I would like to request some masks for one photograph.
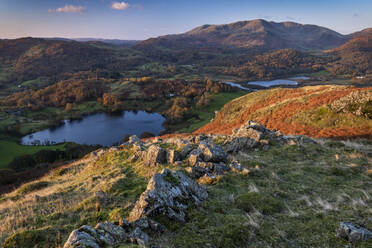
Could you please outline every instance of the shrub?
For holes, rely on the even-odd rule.
[[[12,182],[14,178],[15,172],[14,170],[8,169],[0,169],[0,185],[3,184],[8,184]]]
[[[155,135],[149,132],[146,132],[146,131],[142,133],[140,138],[143,139],[144,138],[148,138],[155,137]]]
[[[267,195],[266,195],[262,193],[253,192],[249,192],[251,193],[246,193],[241,195],[237,197],[236,202],[236,206],[241,209],[247,212],[251,211],[254,209],[256,209],[264,214],[273,214],[281,211],[284,207],[283,203],[279,200]]]
[[[21,171],[23,170],[32,168],[36,166],[36,162],[32,155],[25,155],[14,158],[13,161],[8,166],[16,171]]]

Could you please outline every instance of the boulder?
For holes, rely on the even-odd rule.
[[[369,230],[365,228],[359,226],[352,223],[346,222],[341,222],[336,232],[338,236],[347,240],[354,243],[360,241],[366,241],[372,239],[372,232]]]
[[[227,157],[227,155],[223,149],[219,146],[215,145],[210,145],[204,142],[203,142],[199,145],[199,149],[202,151],[203,155],[203,160],[207,162],[219,162],[226,161]]]
[[[188,144],[182,148],[180,155],[181,155],[181,159],[185,159],[194,148],[194,146],[190,144]]]
[[[178,151],[173,149],[169,149],[168,151],[167,149],[167,162],[170,164],[174,164],[176,162],[181,160],[181,156],[179,152]]]
[[[131,242],[132,243],[137,244],[142,247],[146,247],[149,245],[150,239],[147,233],[143,232],[139,227],[137,227],[129,234],[129,238]]]
[[[156,145],[151,145],[145,153],[143,158],[146,164],[148,165],[152,165],[157,164],[166,163],[166,150]]]
[[[191,166],[193,166],[198,162],[203,161],[203,151],[200,149],[198,148],[193,150],[189,153],[188,157],[188,161]]]
[[[236,137],[238,138],[233,138],[228,142],[226,147],[226,151],[232,153],[236,153],[240,151],[256,147],[259,143],[255,140],[247,137]]]
[[[155,174],[150,181],[145,192],[141,194],[140,198],[136,203],[134,209],[130,212],[129,219],[130,221],[134,221],[146,216],[149,217],[159,215],[164,215],[169,218],[184,222],[186,213],[185,212],[191,204],[198,205],[209,196],[205,188],[195,182],[189,177],[179,171],[172,171],[168,169],[164,169],[161,173]]]
[[[86,247],[89,248],[100,248],[99,243],[96,239],[86,232],[77,230],[74,230],[70,235],[63,247],[66,248]]]
[[[102,230],[104,232],[110,234],[114,239],[116,244],[117,243],[123,242],[127,239],[127,235],[125,231],[122,227],[109,222],[104,222],[106,223],[100,223],[96,225],[95,229],[99,230],[98,231]]]

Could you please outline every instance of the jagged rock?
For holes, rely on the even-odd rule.
[[[115,239],[114,243],[122,242],[126,240],[127,239],[127,235],[125,231],[122,227],[119,226],[109,222],[104,222],[106,223],[100,223],[94,228],[98,230],[98,231],[101,230],[109,234]]]
[[[172,171],[168,169],[164,169],[161,173],[155,174],[150,181],[145,192],[140,196],[129,216],[129,221],[135,221],[145,216],[152,217],[160,214],[168,216],[169,218],[181,221],[185,221],[185,211],[189,206],[189,204],[198,204],[209,196],[205,188],[195,182],[189,177],[179,171]]]
[[[191,144],[187,144],[186,146],[182,148],[181,153],[181,155],[180,153],[182,159],[186,158],[189,154],[194,148]]]
[[[350,93],[350,94],[339,99],[330,104],[330,107],[332,111],[337,112],[351,113],[357,115],[357,116],[368,115],[366,112],[365,114],[362,106],[368,102],[372,101],[372,90],[367,90],[369,91],[354,91]]]
[[[253,139],[245,137],[237,137],[239,138],[234,138],[229,142],[228,143],[226,149],[227,152],[236,153],[243,150],[251,148],[253,148],[258,145],[258,142]]]
[[[194,166],[197,162],[202,161],[203,161],[203,151],[200,149],[198,148],[193,150],[189,153],[188,157],[188,161],[190,165]]]
[[[178,151],[173,149],[169,149],[168,151],[167,149],[167,162],[170,164],[174,164],[176,162],[181,160],[181,156],[179,152]]]
[[[138,227],[141,229],[145,229],[149,228],[149,220],[146,216],[144,217],[143,217],[133,222],[132,223],[133,226]]]
[[[96,239],[86,232],[77,230],[74,230],[70,235],[68,239],[64,245],[64,248],[75,248],[79,247],[94,248],[100,248],[100,247]]]
[[[165,163],[166,161],[166,150],[156,145],[151,145],[145,153],[144,158],[144,160],[147,165],[153,165],[159,163]]]
[[[196,178],[198,178],[202,177],[206,172],[204,168],[198,166],[195,166],[191,167],[186,167],[185,170],[189,173],[190,177],[198,179]]]
[[[134,232],[130,233],[129,238],[133,244],[138,244],[139,246],[146,247],[149,245],[150,239],[147,233],[143,232],[139,227],[137,227],[132,231]]]
[[[340,225],[336,231],[337,235],[342,238],[344,238],[349,241],[354,243],[360,241],[365,241],[371,239],[372,239],[372,232],[365,228],[359,226],[352,223],[346,222],[341,222]]]
[[[178,148],[180,148],[184,146],[189,144],[190,142],[187,141],[181,138],[173,137],[174,138],[170,138],[166,140],[165,139],[165,143],[172,144],[176,146]]]
[[[227,155],[224,150],[220,147],[215,145],[209,145],[206,143],[202,143],[199,145],[199,149],[202,151],[203,155],[203,160],[207,162],[219,162],[226,161],[227,157]]]

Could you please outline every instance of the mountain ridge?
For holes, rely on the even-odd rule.
[[[200,26],[182,34],[167,35],[153,38],[140,42],[137,46],[146,48],[148,46],[181,47],[201,47],[209,45],[226,47],[243,48],[256,48],[274,50],[278,49],[291,48],[303,50],[320,49],[320,50],[340,46],[350,39],[350,35],[343,35],[330,29],[315,25],[305,24],[301,24],[293,22],[271,22],[261,19],[236,22],[228,24],[213,25],[207,24]]]

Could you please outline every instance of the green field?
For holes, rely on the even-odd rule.
[[[17,143],[16,139],[12,138],[3,138],[1,139],[0,140],[0,168],[6,168],[8,165],[15,157],[23,155],[30,155],[35,153],[41,150],[55,150],[59,149],[63,151],[65,144],[56,145],[50,146],[24,146]]]
[[[184,125],[188,125],[185,128],[185,126],[179,131],[184,132],[192,132],[206,124],[213,118],[214,118],[214,112],[219,110],[228,102],[239,97],[247,94],[247,92],[245,91],[239,91],[237,92],[221,93],[213,95],[212,99],[209,105],[200,109],[193,108],[192,113],[197,115],[199,117],[197,118],[193,118],[188,120]]]

